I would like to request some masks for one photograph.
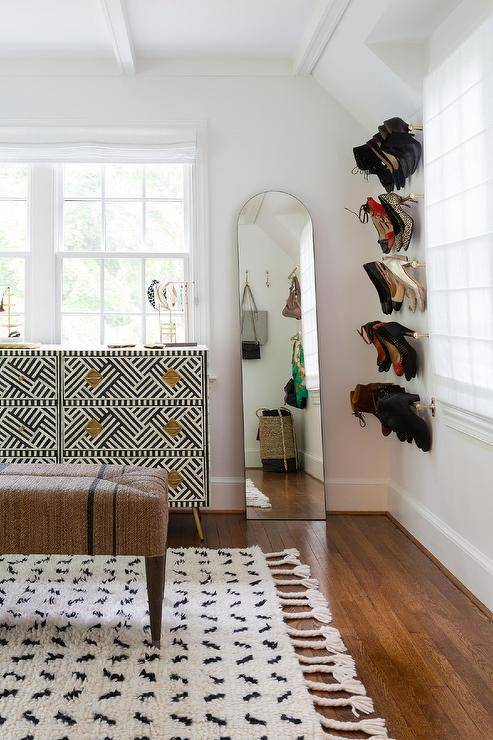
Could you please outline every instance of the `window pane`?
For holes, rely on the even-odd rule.
[[[101,166],[93,164],[72,164],[63,166],[64,190],[64,198],[98,197],[101,197]]]
[[[105,316],[104,339],[105,343],[139,343],[143,340],[141,336],[142,330],[142,322],[140,316],[117,315],[117,316]]]
[[[5,198],[27,198],[28,188],[29,166],[21,164],[0,164],[0,197]]]
[[[63,260],[62,305],[62,310],[72,312],[95,312],[100,310],[100,291],[101,269],[100,261],[93,258],[69,258]]]
[[[180,164],[159,164],[155,165],[146,165],[146,196],[149,197],[183,198],[184,186],[184,167]]]
[[[152,315],[148,314],[146,317],[146,342],[160,342],[159,318],[157,313],[153,313]],[[183,342],[187,341],[185,326],[185,319],[183,315],[172,314],[171,321],[175,324],[176,330],[176,342]],[[163,336],[163,341],[168,342],[170,341],[170,335],[164,331]],[[166,315],[165,322],[169,322],[169,315]]]
[[[136,197],[143,197],[143,165],[113,164],[115,165],[106,165],[105,170],[105,194],[107,198],[116,197],[125,197],[129,198]]]
[[[106,247],[107,251],[141,251],[143,246],[142,237],[142,208],[140,203],[106,203]]]
[[[103,308],[107,312],[132,311],[142,312],[142,288],[141,275],[142,261],[137,259],[105,259],[104,294],[105,303]]]
[[[100,344],[100,320],[98,315],[74,316],[65,316],[62,316],[62,343],[65,344],[81,346],[96,346]]]
[[[185,251],[184,235],[184,212],[182,203],[167,202],[169,203],[147,203],[146,208],[146,242],[148,251],[165,252],[181,252]]]
[[[65,202],[64,207],[64,249],[74,251],[97,251],[101,250],[101,208],[100,203]]]
[[[11,287],[11,307],[13,312],[12,323],[17,325],[14,330],[18,330],[21,336],[24,334],[24,325],[25,273],[25,260],[22,258],[2,258],[0,261],[0,299],[7,287]],[[4,312],[0,313],[0,336],[4,338],[8,337],[7,316],[7,297],[4,298]]]
[[[27,231],[27,203],[20,201],[0,201],[0,251],[26,251],[28,248]]]
[[[185,278],[184,273],[185,268],[183,259],[179,258],[151,258],[146,260],[146,287],[154,279],[165,282],[170,281],[184,281]]]

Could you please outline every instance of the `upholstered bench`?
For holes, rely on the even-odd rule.
[[[133,466],[74,464],[18,464],[0,463],[0,554],[128,555],[145,557],[147,588],[152,640],[156,645],[160,643],[168,515],[167,494],[167,476],[166,471]]]

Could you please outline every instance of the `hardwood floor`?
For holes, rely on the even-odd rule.
[[[334,624],[341,632],[348,649],[356,661],[359,677],[374,700],[376,711],[386,718],[390,737],[400,740],[484,740],[493,738],[493,623],[400,531],[385,516],[330,516],[327,521],[247,521],[240,515],[204,515],[203,519],[207,547],[240,547],[257,544],[266,552],[295,546],[311,568],[330,604]],[[170,518],[169,546],[198,544],[193,517],[176,515]],[[354,719],[348,711],[344,719]]]
[[[262,492],[269,497],[272,506],[271,510],[251,507],[247,509],[247,519],[302,520],[325,520],[325,496],[323,483],[301,471],[286,474],[265,472],[261,469],[248,468],[246,474]]]

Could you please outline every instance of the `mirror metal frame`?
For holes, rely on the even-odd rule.
[[[237,295],[238,317],[238,341],[240,369],[241,409],[243,470],[244,474],[244,495],[245,503],[244,516],[247,521],[257,521],[248,519],[246,501],[246,472],[245,449],[245,425],[244,400],[243,361],[241,347],[241,301],[240,268],[239,219],[244,208],[253,198],[271,193],[276,193],[285,195],[295,199],[304,207],[309,215],[312,226],[314,262],[314,279],[316,302],[317,338],[320,338],[319,325],[319,309],[317,275],[316,232],[311,212],[300,198],[284,190],[263,190],[252,195],[245,201],[237,214],[236,221],[237,280],[238,291]],[[321,433],[323,460],[322,459],[325,520],[328,514],[327,501],[326,457],[325,450],[325,418],[323,414],[323,398],[320,351],[320,341],[318,341],[318,358],[320,386],[319,391]],[[292,520],[288,519],[276,520],[271,521],[324,521],[322,520]]]

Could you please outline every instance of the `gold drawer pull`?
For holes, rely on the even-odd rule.
[[[91,387],[94,390],[99,384],[103,379],[103,375],[95,369],[91,368],[85,376],[85,380]]]
[[[173,369],[166,371],[161,377],[164,383],[172,388],[181,380],[181,376],[179,372]]]
[[[26,376],[22,374],[18,374],[17,378],[19,382],[27,382],[27,380],[28,380]]]
[[[166,433],[173,437],[177,436],[182,430],[182,426],[178,420],[174,419],[170,419],[165,425],[164,429]]]
[[[179,471],[175,470],[170,470],[168,473],[168,482],[171,487],[176,487],[183,481],[183,477],[181,473]]]
[[[19,427],[19,431],[20,433],[24,433],[26,432],[26,428],[24,424],[20,424]]]
[[[97,419],[93,418],[87,423],[85,427],[85,431],[94,439],[101,433],[103,429],[102,425]]]

